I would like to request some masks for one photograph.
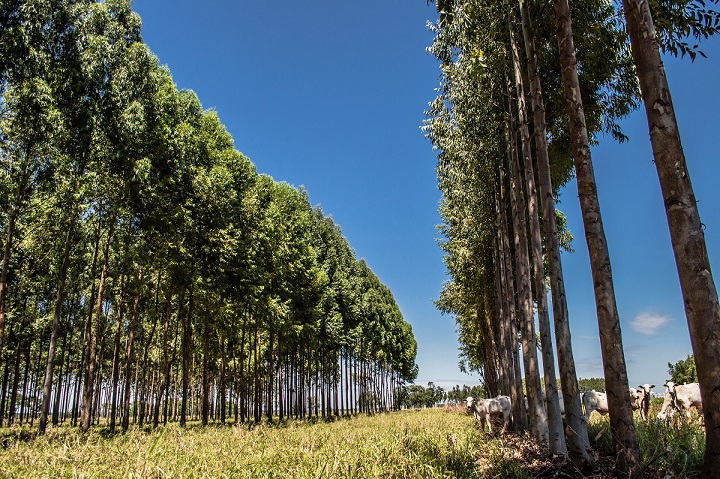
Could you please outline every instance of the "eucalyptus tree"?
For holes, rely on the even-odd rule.
[[[598,317],[598,322],[613,438],[618,466],[622,473],[631,475],[641,471],[638,443],[629,398],[627,373],[608,250],[601,215],[590,151],[589,139],[578,78],[577,63],[568,0],[554,0],[554,5],[566,108],[571,134],[571,142],[580,203],[591,266]]]
[[[623,0],[624,13],[648,123],[654,160],[662,192],[677,267],[701,390],[706,432],[706,447],[702,475],[709,478],[720,469],[720,372],[717,367],[720,357],[720,305],[710,266],[704,235],[682,145],[670,91],[660,53],[661,41],[656,30],[648,3],[631,0]],[[694,32],[696,37],[717,33],[720,14],[715,11],[698,17],[699,27],[708,29]],[[697,9],[705,6],[703,2],[682,2],[692,4]],[[680,42],[683,55],[687,51]],[[690,55],[694,60],[695,52],[691,50]]]
[[[523,34],[532,102],[535,148],[538,170],[538,181],[541,193],[545,231],[545,240],[553,301],[553,313],[558,355],[558,362],[562,387],[566,421],[574,433],[568,436],[569,451],[572,459],[586,461],[590,458],[588,437],[579,396],[577,380],[571,342],[566,299],[563,279],[555,209],[550,171],[544,103],[537,62],[537,53],[528,0],[519,0]],[[544,285],[537,285],[538,281],[542,283],[545,276],[542,266],[542,261],[537,261],[541,253],[538,248],[539,231],[535,231],[536,221],[533,217],[533,244],[536,287],[538,297],[544,296]],[[526,178],[533,178],[531,162],[526,162]],[[543,342],[543,353],[552,346]],[[546,376],[545,381],[546,387],[550,382]],[[544,365],[549,361],[544,357]],[[555,364],[551,359],[549,364]]]

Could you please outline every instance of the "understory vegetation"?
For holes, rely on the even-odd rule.
[[[476,421],[463,412],[448,412],[438,407],[326,421],[291,421],[270,425],[205,426],[192,422],[184,429],[175,424],[157,428],[132,428],[125,434],[109,434],[107,429],[95,428],[84,434],[71,427],[52,427],[42,437],[26,427],[14,427],[3,431],[0,455],[0,476],[5,477],[293,477],[410,477],[513,478],[548,477],[603,477],[613,475],[612,446],[607,419],[593,414],[589,428],[594,445],[599,460],[593,470],[579,470],[567,460],[551,457],[546,449],[540,449],[529,436],[510,433],[502,437],[491,436],[481,431]],[[703,453],[702,430],[692,421],[682,421],[673,426],[656,421],[636,420],[639,438],[648,477],[662,477],[666,474],[683,474],[692,478],[699,469]],[[656,414],[660,406],[656,402],[650,411]]]

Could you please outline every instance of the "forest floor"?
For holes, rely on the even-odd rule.
[[[509,433],[501,437],[491,436],[480,430],[476,421],[465,413],[435,408],[339,419],[331,422],[293,421],[281,424],[249,426],[191,425],[184,429],[174,424],[152,430],[133,427],[126,433],[111,435],[100,425],[85,435],[70,427],[59,427],[49,430],[45,436],[36,437],[26,428],[0,429],[0,477],[215,477],[322,478],[327,477],[380,478],[529,478],[562,477],[566,478],[613,477],[613,465],[610,455],[606,420],[597,420],[591,424],[591,439],[600,436],[594,443],[598,454],[596,467],[580,470],[567,460],[552,456],[527,437]],[[651,465],[646,471],[646,477],[695,477],[698,465],[687,459],[697,456],[697,451],[681,451],[683,447],[696,448],[698,443],[673,444],[679,455],[677,460],[668,452],[669,446],[657,437],[659,430],[645,430],[639,426],[637,431],[643,446],[645,434],[650,445],[645,445],[643,455]]]

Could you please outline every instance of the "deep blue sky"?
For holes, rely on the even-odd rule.
[[[135,0],[134,7],[143,19],[143,38],[162,63],[168,65],[179,88],[194,89],[205,108],[214,108],[234,139],[236,148],[249,157],[261,172],[308,190],[312,204],[319,204],[341,227],[350,244],[392,291],[418,342],[419,384],[432,381],[445,387],[477,383],[477,378],[460,373],[454,319],[439,314],[433,304],[446,277],[440,251],[436,244],[438,193],[435,174],[435,156],[419,129],[428,102],[434,98],[438,75],[437,62],[424,51],[432,39],[425,22],[435,19],[434,6],[427,6],[425,0],[316,1],[242,1]],[[631,142],[619,146],[606,138],[593,151],[603,217],[611,255],[631,385],[652,381],[660,386],[666,378],[667,365],[690,354],[688,335],[656,173],[652,161],[644,113],[639,111],[623,123]],[[668,74],[678,113],[683,140],[715,271],[719,271],[720,245],[718,150],[720,100],[715,90],[718,74],[718,41],[704,48],[710,59],[667,61]],[[602,375],[593,291],[574,181],[563,189],[560,207],[568,216],[576,253],[563,255],[576,362],[580,378]]]

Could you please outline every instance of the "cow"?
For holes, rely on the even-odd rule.
[[[663,420],[673,415],[675,411],[681,412],[684,410],[687,416],[690,417],[690,407],[695,406],[701,413],[702,409],[702,400],[700,394],[699,383],[693,383],[682,385],[676,385],[673,381],[668,381],[664,386],[667,388],[665,393],[664,400],[661,410],[658,414],[657,418]]]
[[[596,411],[602,415],[608,414],[609,411],[607,401],[607,397],[605,393],[592,390],[584,393],[582,397],[582,402],[585,409],[585,414],[584,414],[586,422],[589,421],[590,414],[594,411]]]
[[[511,407],[510,398],[507,396],[498,396],[494,398],[486,399],[469,397],[465,400],[468,408],[474,415],[477,420],[480,421],[481,428],[485,429],[483,424],[487,421],[489,432],[492,433],[492,419],[496,417],[503,417],[503,426],[500,434],[504,434],[510,421]]]
[[[590,416],[593,411],[597,411],[600,415],[605,415],[609,413],[609,410],[606,393],[592,390],[593,391],[586,391],[582,396],[582,402],[585,409],[585,420],[588,421]],[[633,410],[640,409],[642,404],[642,393],[633,388],[629,388],[630,402]],[[648,405],[649,403],[649,392],[648,394]]]
[[[634,397],[633,405],[633,409],[639,409],[641,416],[643,420],[647,420],[651,396],[650,391],[655,385],[646,384],[638,386],[639,390],[635,392]],[[632,387],[630,391],[635,391]]]

